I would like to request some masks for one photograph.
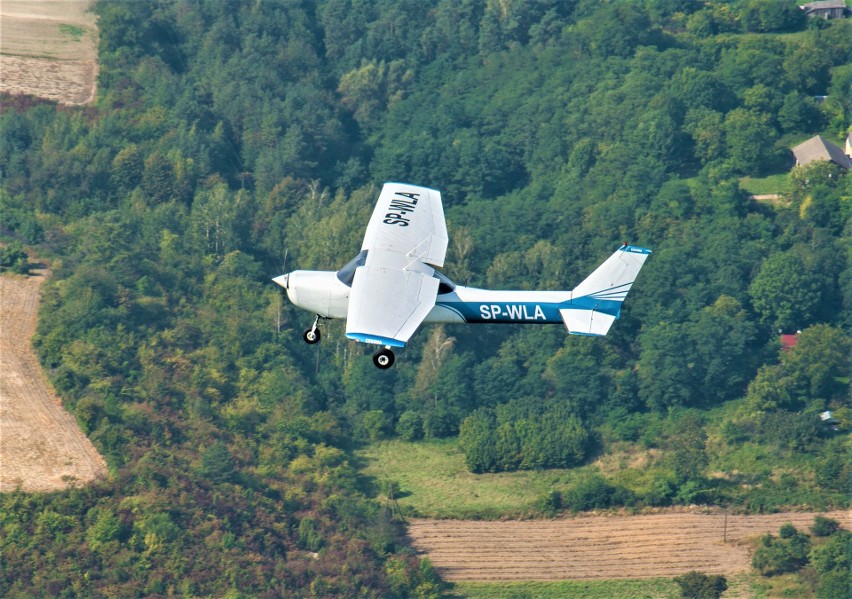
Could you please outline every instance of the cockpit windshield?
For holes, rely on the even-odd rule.
[[[365,265],[368,250],[362,250],[349,262],[340,269],[337,273],[337,278],[348,287],[351,287],[354,277],[355,270],[359,267]]]
[[[351,287],[354,279],[355,270],[366,263],[366,259],[368,254],[368,250],[362,250],[350,261],[339,270],[336,275],[339,280],[348,287]],[[449,293],[455,290],[456,286],[448,277],[435,269],[433,276],[439,281],[438,295]]]

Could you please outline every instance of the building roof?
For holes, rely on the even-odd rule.
[[[844,153],[842,149],[827,140],[820,135],[818,135],[792,148],[792,151],[799,165],[804,165],[817,160],[826,160],[831,161],[847,169],[852,168],[852,160]]]
[[[833,9],[846,8],[845,0],[817,0],[803,5],[800,8],[810,11],[824,9]]]
[[[780,339],[782,349],[788,350],[793,348],[797,346],[799,334],[781,334]]]

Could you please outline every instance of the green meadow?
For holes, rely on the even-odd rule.
[[[445,597],[450,598],[485,599],[561,599],[569,597],[573,599],[611,599],[615,597],[623,598],[670,599],[679,597],[679,588],[673,580],[664,578],[657,578],[645,580],[547,581],[491,582],[457,582]]]
[[[373,444],[358,453],[367,463],[365,474],[374,477],[383,488],[389,480],[399,484],[399,506],[405,516],[468,519],[486,519],[522,516],[533,512],[537,501],[554,488],[564,486],[582,469],[534,471],[488,474],[471,474],[465,466],[464,457],[456,439],[413,442],[389,440]]]

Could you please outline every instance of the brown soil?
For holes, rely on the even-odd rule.
[[[35,96],[70,105],[91,103],[95,97],[98,67],[97,56],[97,30],[94,14],[87,12],[90,0],[3,0],[0,4],[0,92]]]
[[[86,436],[82,433],[73,417],[62,407],[59,399],[46,379],[31,345],[31,339],[35,331],[41,285],[49,273],[45,270],[38,270],[30,277],[7,275],[0,276],[0,493],[19,488],[26,491],[50,491],[88,482],[106,474],[105,462]]]
[[[781,525],[789,521],[802,531],[813,523],[814,513],[785,513],[766,515],[728,515],[726,528],[724,512],[710,514],[665,512],[657,514],[630,516],[587,516],[550,520],[510,521],[467,521],[420,519],[411,521],[409,531],[415,548],[428,556],[441,575],[449,581],[579,580],[586,579],[636,579],[677,576],[693,570],[711,574],[732,575],[750,570],[750,549],[745,540],[769,533],[777,534]],[[846,529],[850,524],[850,512],[831,512],[823,515],[839,520]],[[722,541],[727,527],[727,542]]]

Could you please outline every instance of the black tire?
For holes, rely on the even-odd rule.
[[[387,369],[394,365],[395,360],[395,356],[391,350],[383,348],[375,352],[373,356],[373,361],[376,367],[380,369]]]
[[[306,343],[311,344],[315,344],[319,342],[321,338],[321,334],[319,328],[307,329],[303,334],[303,338]]]

